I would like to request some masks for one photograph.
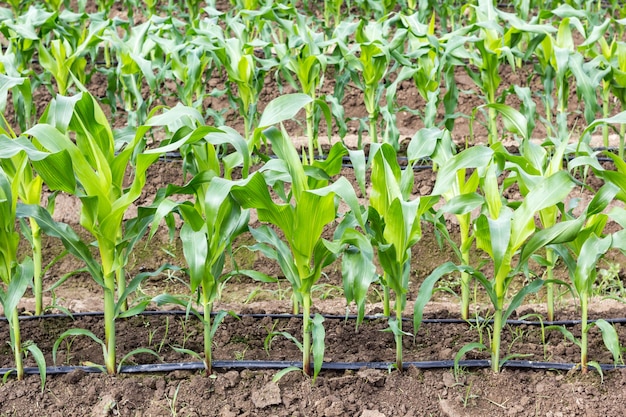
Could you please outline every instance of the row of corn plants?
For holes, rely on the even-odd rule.
[[[56,341],[52,356],[66,337],[89,337],[103,349],[103,369],[114,375],[123,361],[116,357],[115,319],[136,315],[152,304],[177,303],[197,315],[204,325],[204,353],[188,352],[212,368],[212,338],[225,312],[212,319],[211,312],[229,278],[236,273],[271,283],[275,278],[225,265],[234,238],[248,231],[257,243],[251,248],[277,262],[293,290],[293,310],[304,314],[301,347],[304,372],[315,377],[320,370],[324,352],[323,316],[311,316],[312,290],[327,266],[341,261],[346,303],[355,303],[360,325],[372,286],[380,286],[385,314],[396,344],[396,366],[402,370],[403,315],[407,307],[413,247],[421,240],[423,223],[432,223],[458,254],[458,261],[443,264],[424,280],[414,304],[414,334],[419,331],[423,309],[440,277],[453,273],[461,276],[461,317],[469,319],[470,285],[480,284],[492,305],[493,327],[489,344],[473,343],[460,350],[490,349],[492,369],[497,372],[508,358],[500,354],[500,335],[507,319],[528,296],[546,287],[549,319],[554,318],[554,285],[566,286],[579,299],[583,329],[579,340],[565,329],[558,329],[581,348],[581,369],[599,365],[587,359],[587,333],[596,324],[616,362],[622,361],[616,330],[603,319],[587,324],[587,307],[599,260],[611,250],[626,250],[622,231],[605,234],[607,221],[625,225],[624,212],[612,204],[626,199],[623,156],[597,152],[588,145],[593,131],[626,124],[615,98],[623,105],[622,19],[564,5],[526,17],[505,12],[485,0],[466,6],[464,20],[437,32],[434,14],[412,3],[401,13],[393,2],[354,2],[380,18],[342,16],[353,11],[338,7],[324,17],[339,23],[322,28],[290,3],[248,2],[226,14],[210,6],[201,13],[191,0],[186,11],[192,16],[160,17],[154,4],[144,4],[151,16],[143,23],[107,18],[108,2],[98,3],[99,13],[57,11],[41,4],[2,10],[0,29],[8,43],[2,47],[2,109],[11,99],[17,118],[3,121],[0,138],[2,226],[2,305],[9,322],[17,376],[22,378],[24,353],[30,351],[43,371],[43,355],[34,344],[21,342],[16,306],[30,285],[41,300],[41,233],[59,239],[71,255],[80,258],[104,294],[105,340],[83,329],[68,330]],[[173,228],[177,216],[183,225],[173,232],[181,241],[192,295],[185,297],[163,294],[150,299],[135,292],[144,279],[170,266],[129,278],[125,268],[137,242],[151,237],[162,222]],[[346,87],[362,90],[366,115],[362,122],[372,142],[368,152],[337,143],[318,161],[320,121],[344,134],[347,121],[341,104]],[[162,154],[180,152],[188,182],[182,186],[164,186],[149,205],[139,207],[136,217],[128,219],[129,208],[141,195],[148,169]],[[399,110],[417,111],[394,100],[401,82],[412,80],[425,103],[422,124],[408,144],[406,170],[398,164],[399,131],[394,118]],[[43,189],[76,196],[81,204],[80,226],[89,233],[89,241],[81,240],[72,226],[53,220],[54,196],[41,206]],[[528,87],[515,86],[502,90],[500,74],[505,65],[515,69],[532,63],[545,89],[536,99]],[[456,117],[483,118],[488,140],[471,147],[458,147],[452,139]],[[471,115],[456,115],[458,95],[455,78],[457,67],[468,73],[484,103]],[[568,201],[581,172],[591,172],[605,182],[585,208]],[[432,194],[414,196],[412,167],[429,157],[438,173]],[[224,113],[205,109],[204,100],[215,95],[228,99],[245,123],[242,133],[224,126]],[[571,83],[575,83],[586,122],[573,142],[567,121]],[[309,151],[300,157],[282,122],[294,120],[302,109]],[[273,77],[299,93],[280,95],[261,111],[258,107],[266,78]],[[102,107],[122,108],[128,117],[126,129],[114,130]],[[54,97],[39,117],[32,102],[36,90],[44,86]],[[96,98],[86,90],[95,73],[107,76],[106,95]],[[262,142],[269,143],[275,156],[250,173]],[[340,170],[346,157],[354,168],[362,200]],[[470,249],[485,252],[494,275],[486,275],[484,265],[471,265]],[[33,256],[17,257],[18,222]],[[207,91],[206,84],[219,71],[227,79],[224,90]],[[545,123],[549,135],[541,144],[531,140],[535,122]],[[517,138],[519,153],[511,154],[500,141],[506,134]],[[556,280],[551,272],[560,263],[566,266],[571,282]],[[335,83],[333,95],[321,93],[332,68]],[[452,216],[459,222],[459,242],[445,224]],[[158,92],[174,79],[176,94],[165,98]],[[248,218],[251,209],[265,225],[251,230]],[[616,168],[608,170],[598,163],[599,156],[610,158]],[[508,189],[519,189],[522,200],[505,198]],[[522,104],[517,110],[505,100],[515,94]],[[336,229],[331,239],[322,237],[328,226]],[[232,180],[233,170],[241,170],[242,180]],[[544,116],[536,110],[537,100],[544,106]],[[575,31],[586,39],[577,45]],[[32,69],[35,58],[44,71]],[[162,107],[169,100],[180,104]]]
[[[510,119],[517,116],[511,103],[520,102],[519,110],[526,116],[529,136],[540,122],[550,137],[554,131],[564,135],[571,127],[566,123],[572,112],[583,113],[587,125],[599,116],[606,118],[624,109],[624,67],[623,11],[600,13],[593,9],[562,4],[528,16],[495,7],[492,2],[483,0],[465,6],[464,23],[447,32],[423,3],[416,12],[410,7],[374,20],[365,15],[351,14],[335,27],[321,26],[310,14],[302,13],[292,3],[249,2],[223,12],[208,6],[200,16],[149,14],[143,23],[109,17],[105,11],[91,13],[48,10],[44,5],[32,6],[19,14],[4,8],[0,22],[0,31],[5,37],[2,54],[3,93],[0,97],[0,108],[7,108],[7,91],[12,93],[17,124],[23,132],[36,121],[36,111],[31,97],[42,88],[63,95],[89,84],[93,76],[106,77],[107,90],[98,99],[135,128],[144,123],[154,105],[180,101],[201,111],[206,122],[222,126],[230,108],[244,121],[244,138],[249,141],[262,113],[256,106],[268,80],[273,77],[277,84],[308,95],[314,100],[307,105],[306,134],[309,140],[309,159],[313,156],[322,121],[329,127],[334,118],[339,138],[346,136],[348,124],[357,122],[359,131],[367,131],[371,142],[387,142],[398,148],[401,134],[396,122],[398,112],[416,113],[424,127],[445,125],[454,135],[454,121],[461,117],[470,119],[470,125],[484,124],[490,144],[501,139],[504,132],[498,129],[499,117],[507,127]],[[343,107],[346,90],[356,89],[363,97],[366,116],[346,115]],[[500,74],[507,68],[519,72],[523,66],[534,68],[525,86],[502,85]],[[396,91],[411,81],[421,99],[416,103],[401,103]],[[458,111],[459,93],[475,96],[480,104],[470,115]],[[455,83],[464,71],[476,85],[470,92],[459,91]],[[230,106],[208,107],[207,101],[226,96]],[[580,104],[574,108],[568,107],[570,90],[574,85]],[[207,88],[209,81],[218,77],[226,79],[223,88]],[[533,93],[530,87],[537,76],[544,89]],[[330,76],[334,78],[331,95],[324,87]],[[602,130],[605,146],[609,143],[609,127]],[[624,129],[619,134],[622,153]],[[36,61],[42,70],[33,70]]]
[[[624,200],[626,165],[618,156],[608,153],[617,168],[608,171],[598,163],[596,153],[582,142],[556,142],[549,147],[526,142],[523,154],[510,154],[502,145],[477,145],[454,153],[449,131],[433,128],[418,131],[408,148],[408,169],[399,167],[396,150],[389,144],[373,144],[366,159],[363,150],[350,150],[338,142],[323,161],[300,158],[286,131],[275,127],[312,101],[306,94],[284,95],[268,104],[255,135],[265,136],[277,156],[249,175],[251,154],[244,138],[236,131],[206,126],[195,109],[180,105],[154,113],[126,142],[115,141],[110,126],[95,99],[86,92],[73,96],[57,96],[48,107],[40,122],[19,136],[0,135],[4,232],[2,305],[9,322],[18,378],[24,375],[16,306],[32,281],[34,267],[31,258],[18,259],[16,219],[32,219],[40,232],[61,240],[69,253],[83,260],[92,278],[103,288],[105,340],[84,329],[68,329],[55,343],[52,357],[65,337],[85,336],[102,346],[105,370],[114,375],[122,362],[116,358],[115,319],[141,313],[150,304],[176,303],[195,313],[204,324],[204,353],[185,352],[202,359],[210,372],[212,338],[225,312],[211,322],[212,309],[229,277],[237,273],[268,282],[276,279],[255,271],[242,271],[225,266],[226,255],[237,235],[248,231],[257,242],[252,248],[277,261],[293,290],[294,311],[303,312],[302,343],[304,373],[316,376],[322,366],[324,347],[323,317],[311,316],[312,290],[325,268],[341,258],[346,303],[357,305],[357,327],[363,319],[367,294],[373,284],[382,288],[384,310],[396,342],[396,366],[402,369],[402,337],[409,333],[402,327],[411,273],[411,252],[422,236],[422,224],[430,221],[458,252],[460,260],[443,264],[424,280],[414,303],[414,333],[418,333],[424,308],[438,279],[452,273],[463,273],[462,291],[467,291],[470,281],[482,286],[492,304],[493,332],[488,346],[474,342],[461,350],[490,348],[493,371],[497,372],[509,357],[500,357],[500,335],[508,317],[523,303],[525,297],[552,283],[565,286],[579,299],[583,330],[579,341],[565,329],[559,329],[581,347],[581,369],[599,365],[587,359],[587,335],[592,325],[598,326],[616,362],[621,361],[621,347],[615,328],[602,319],[587,324],[588,302],[597,274],[597,262],[611,249],[626,250],[623,230],[607,234],[604,226],[610,220],[622,226],[626,220],[624,209],[616,207],[607,212],[610,203]],[[147,232],[176,214],[184,221],[179,231],[192,293],[188,298],[163,293],[155,297],[137,296],[136,289],[147,276],[160,273],[167,266],[127,279],[124,269],[135,245]],[[185,171],[191,178],[185,186],[165,186],[148,206],[140,207],[135,218],[123,220],[128,208],[140,196],[149,166],[162,154],[178,149],[185,155]],[[75,195],[81,202],[81,225],[94,240],[85,243],[69,225],[55,221],[47,208],[23,198],[24,175],[51,190]],[[588,169],[605,182],[589,203],[574,214],[574,202],[567,199],[577,182],[574,174]],[[431,195],[414,196],[412,165],[429,156],[438,162],[437,181]],[[488,256],[492,277],[462,254],[473,244]],[[359,201],[354,187],[341,173],[343,157],[349,157],[357,175],[357,186],[367,201]],[[572,282],[540,277],[555,266],[558,258],[566,265]],[[461,220],[461,242],[457,242],[444,223],[451,214]],[[167,139],[149,146],[146,138],[151,129],[164,129]],[[251,208],[265,225],[251,230],[248,218]],[[522,200],[506,199],[505,190],[518,186]],[[42,365],[42,355],[32,343],[25,346]],[[231,180],[233,166],[241,167],[243,179]],[[325,228],[335,225],[332,239],[321,237]],[[619,115],[601,122],[625,123],[624,114]],[[125,170],[132,169],[130,184],[123,184]],[[563,156],[571,156],[567,169],[561,168]],[[190,195],[192,199],[181,202],[175,195]],[[350,209],[338,212],[340,200]],[[97,247],[97,256],[88,249],[91,242]],[[153,352],[145,347],[128,353]],[[364,177],[368,170],[371,179],[368,187]]]

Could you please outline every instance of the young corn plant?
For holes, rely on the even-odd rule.
[[[101,37],[105,45],[105,54],[109,53],[109,47],[113,50],[118,59],[116,68],[112,68],[108,70],[109,85],[114,85],[121,96],[122,105],[128,116],[128,125],[135,127],[144,124],[153,100],[158,97],[159,78],[164,72],[155,71],[159,63],[155,56],[155,50],[159,50],[157,43],[150,38],[151,30],[154,30],[152,21],[148,21],[132,28],[127,38],[121,39],[118,34],[116,28],[110,27],[103,32]],[[153,94],[145,99],[141,90],[144,82],[146,83]],[[110,65],[110,57],[106,56],[107,69]],[[110,102],[113,107],[114,98]]]
[[[378,22],[368,22],[362,19],[356,31],[355,36],[357,44],[354,50],[347,54],[344,58],[354,83],[364,93],[364,102],[369,122],[369,134],[371,143],[379,143],[377,126],[380,112],[380,103],[384,87],[383,80],[389,70],[392,63],[391,49],[401,44],[403,31],[398,31],[394,42],[382,41],[387,38],[389,27]]]
[[[308,162],[312,163],[314,159],[314,151],[316,147],[319,157],[324,154],[318,139],[318,126],[320,121],[319,110],[324,113],[328,129],[328,135],[330,140],[331,111],[327,103],[318,97],[318,92],[324,81],[324,74],[326,70],[327,60],[320,46],[326,46],[330,42],[325,42],[323,33],[315,33],[308,27],[302,16],[298,16],[297,25],[284,26],[292,31],[289,35],[286,43],[275,43],[274,45],[281,70],[281,74],[289,84],[301,93],[311,97],[311,102],[305,106],[306,122],[306,134],[308,142]]]
[[[128,295],[139,285],[137,277],[127,285],[124,269],[129,255],[128,251],[147,227],[147,222],[137,221],[125,228],[123,220],[128,207],[139,197],[146,180],[146,170],[159,156],[159,152],[146,153],[142,152],[145,146],[144,136],[151,126],[142,126],[131,140],[123,144],[115,142],[113,134],[104,114],[94,98],[89,93],[82,93],[72,97],[57,96],[51,103],[42,118],[42,122],[27,131],[39,149],[44,150],[50,155],[32,163],[50,188],[67,192],[77,196],[82,202],[80,224],[95,238],[101,262],[96,266],[88,251],[78,251],[80,256],[89,264],[93,279],[104,289],[104,306],[105,340],[101,341],[90,332],[82,330],[65,333],[56,343],[64,337],[79,334],[88,336],[103,346],[106,370],[112,374],[117,373],[115,342],[115,319],[122,314],[130,315],[145,308],[147,301],[143,301],[126,312]],[[45,210],[32,208],[28,214],[36,217],[42,228],[48,235],[64,235]],[[125,187],[124,178],[126,170],[134,166],[134,174],[129,185]],[[67,246],[77,247],[74,240],[61,236]]]
[[[206,97],[206,82],[205,73],[211,74],[213,67],[213,57],[203,49],[202,47],[188,47],[172,52],[170,56],[172,69],[172,72],[178,81],[177,86],[178,97],[184,105],[202,110],[203,106],[203,101]]]
[[[0,153],[0,166],[13,183],[17,183],[17,197],[22,203],[37,205],[41,204],[43,178],[35,172],[29,160],[28,155],[9,141],[17,140],[14,131],[0,133],[0,142],[4,145]],[[41,230],[34,218],[29,218],[29,228],[23,229],[31,245],[32,251],[33,275],[33,292],[35,300],[35,315],[43,314],[42,252]],[[48,207],[53,210],[54,204],[54,194],[48,198]]]
[[[46,376],[46,369],[45,360],[42,353],[38,347],[31,343],[23,343],[21,338],[20,325],[17,306],[19,301],[24,295],[32,279],[33,273],[33,264],[31,259],[27,258],[21,262],[18,262],[17,251],[20,238],[15,228],[17,216],[16,210],[18,181],[9,179],[0,165],[0,278],[3,286],[0,286],[0,301],[9,325],[10,341],[14,359],[16,376],[21,381],[24,377],[24,371],[23,358],[26,351],[30,352],[35,359],[39,368],[43,386]]]
[[[523,270],[530,256],[540,249],[552,243],[561,243],[573,240],[583,224],[579,221],[560,223],[537,232],[534,218],[540,210],[556,205],[563,200],[574,186],[574,182],[566,171],[561,171],[539,180],[530,190],[522,202],[511,207],[503,204],[501,193],[498,186],[499,170],[493,159],[480,183],[480,188],[484,197],[483,213],[476,219],[474,232],[477,247],[482,250],[491,258],[494,268],[493,277],[489,279],[479,272],[466,266],[457,267],[451,263],[447,263],[437,268],[424,281],[419,290],[414,309],[414,322],[415,332],[419,329],[423,307],[430,298],[434,284],[441,276],[456,271],[469,271],[485,289],[494,308],[493,317],[493,331],[490,342],[491,360],[491,367],[494,372],[499,372],[502,365],[509,357],[501,358],[501,333],[507,319],[529,294],[536,293],[543,285],[543,280],[534,280],[524,286],[511,297],[508,292],[515,277]],[[517,267],[513,263],[513,256],[522,249]],[[486,348],[482,343],[467,346]]]
[[[16,68],[20,74],[26,74],[32,66],[33,56],[37,49],[39,42],[46,37],[49,33],[57,24],[56,20],[57,12],[48,12],[44,8],[31,6],[25,13],[4,18],[0,27],[0,31],[8,42],[7,51],[15,55]]]
[[[183,247],[183,253],[188,266],[190,281],[190,290],[198,295],[198,299],[203,311],[197,314],[203,322],[204,352],[203,359],[208,376],[212,374],[212,350],[213,336],[226,313],[220,313],[212,323],[211,315],[214,303],[219,297],[222,288],[232,275],[224,272],[224,264],[232,242],[237,236],[248,229],[249,215],[248,210],[242,210],[229,193],[232,182],[219,178],[222,171],[229,180],[232,169],[229,162],[238,163],[241,159],[243,166],[243,177],[247,177],[248,168],[250,158],[246,155],[248,149],[245,140],[235,132],[220,130],[202,125],[200,114],[190,118],[189,129],[192,133],[187,141],[180,149],[184,159],[184,171],[193,177],[186,185],[181,187],[170,185],[163,189],[154,205],[158,207],[152,224],[151,238],[156,231],[156,227],[163,217],[177,213],[184,222],[179,234]],[[231,154],[225,156],[219,155],[217,145],[230,144],[239,150],[239,158]],[[156,303],[172,301],[189,308],[183,301],[173,299],[169,296],[160,296],[155,299]],[[193,201],[178,202],[168,198],[173,195],[190,195],[194,197]],[[193,116],[193,111],[189,109],[189,113]]]
[[[46,44],[40,43],[38,48],[39,60],[41,65],[55,80],[57,87],[56,93],[67,96],[69,87],[73,84],[85,85],[87,78],[87,74],[86,70],[87,64],[86,56],[88,52],[93,52],[100,41],[100,35],[109,24],[108,20],[100,22],[95,22],[81,32],[73,35],[82,40],[79,44],[74,45],[66,38],[55,39]]]
[[[259,115],[257,108],[258,99],[264,85],[266,75],[275,64],[272,60],[267,60],[261,63],[255,58],[253,45],[244,43],[240,38],[232,38],[224,39],[218,38],[218,43],[215,48],[215,53],[219,60],[226,70],[230,87],[227,92],[230,101],[244,119],[244,137],[247,141],[252,142],[252,134]]]
[[[614,327],[604,320],[598,320],[589,324],[588,315],[588,309],[589,299],[593,293],[593,288],[597,278],[597,262],[612,248],[624,249],[624,230],[602,237],[606,223],[610,217],[602,211],[622,192],[619,187],[609,181],[598,191],[586,209],[578,218],[579,223],[584,225],[579,229],[575,239],[554,246],[554,251],[564,261],[573,284],[573,291],[580,301],[581,319],[581,336],[578,341],[567,329],[557,326],[549,327],[560,331],[570,340],[580,348],[581,354],[580,366],[583,373],[587,372],[589,365],[602,372],[598,362],[589,361],[588,354],[588,332],[594,324],[600,329],[605,345],[611,352],[616,363],[621,359],[621,350],[617,333]],[[610,214],[622,227],[625,218],[623,209],[614,209]]]
[[[343,177],[333,184],[327,185],[330,177],[337,174],[341,167],[341,155],[347,153],[340,143],[334,146],[327,161],[314,161],[313,166],[318,175],[312,176],[308,174],[295,149],[284,133],[273,127],[263,133],[269,139],[273,150],[279,158],[265,165],[262,173],[258,172],[232,186],[231,193],[237,202],[244,208],[255,208],[261,221],[275,225],[284,235],[285,242],[281,240],[273,229],[266,226],[251,231],[258,243],[255,249],[279,260],[280,266],[293,289],[295,303],[302,306],[303,322],[302,335],[303,371],[315,379],[321,368],[323,357],[323,328],[320,319],[311,320],[311,290],[322,274],[322,269],[336,259],[337,254],[328,249],[322,236],[325,227],[336,219],[335,195],[351,196],[352,206],[358,207],[353,189]],[[272,199],[268,186],[285,202],[279,204]],[[311,372],[311,357],[313,347],[314,368]]]
[[[395,340],[396,348],[396,367],[401,370],[403,366],[402,337],[404,333],[402,329],[402,315],[405,307],[410,273],[411,249],[422,237],[421,221],[423,216],[440,198],[433,195],[419,197],[409,200],[413,181],[412,170],[408,169],[402,175],[396,152],[390,144],[382,144],[379,149],[374,148],[371,179],[372,189],[369,200],[368,219],[367,225],[372,244],[377,249],[377,256],[383,271],[382,282],[384,294],[384,314],[390,317],[389,324]],[[393,311],[395,317],[391,317],[390,296],[392,290],[395,296]]]
[[[204,345],[203,360],[208,376],[212,374],[212,350],[213,336],[225,314],[219,314],[213,324],[211,317],[214,302],[219,298],[221,289],[231,275],[224,273],[224,262],[233,240],[240,234],[248,229],[249,214],[247,210],[242,210],[229,193],[231,182],[222,179],[214,171],[202,171],[184,187],[167,187],[167,194],[190,194],[195,196],[195,201],[179,203],[169,200],[167,206],[171,213],[177,212],[184,221],[179,235],[183,246],[183,253],[188,266],[191,291],[198,294],[199,303],[202,308],[202,316]],[[155,301],[159,302],[159,296]]]
[[[388,88],[386,93],[387,97],[395,97],[395,91],[401,82],[412,78],[419,94],[427,102],[422,114],[422,119],[426,128],[435,127],[437,120],[438,105],[443,102],[447,115],[443,122],[449,130],[451,130],[458,97],[458,89],[454,80],[455,56],[455,50],[461,49],[463,36],[444,38],[436,38],[434,14],[428,25],[421,23],[417,18],[417,14],[411,15],[401,15],[402,24],[407,31],[407,47],[404,56],[400,57],[400,67],[396,79]],[[440,89],[443,74],[447,91],[444,96],[440,96]],[[387,107],[391,106],[393,101],[388,99]]]
[[[563,170],[563,161],[568,151],[568,140],[560,140],[553,138],[542,146],[529,141],[524,141],[520,147],[520,155],[511,155],[500,143],[493,148],[509,162],[509,166],[512,174],[508,180],[517,183],[521,194],[525,197],[533,187],[544,178],[554,175]],[[552,247],[546,246],[544,257],[547,317],[550,322],[555,319],[554,306],[555,302],[554,285],[555,287],[554,269],[557,259]],[[540,222],[544,229],[548,229],[556,225],[563,207],[562,201],[554,205],[545,207],[538,212]]]
[[[490,148],[482,146],[473,146],[453,156],[449,153],[443,152],[437,153],[433,159],[438,165],[440,169],[433,191],[433,195],[442,195],[446,201],[446,205],[441,208],[441,212],[453,214],[459,223],[460,243],[453,245],[458,251],[461,265],[470,265],[470,251],[475,237],[473,231],[474,219],[471,212],[483,206],[484,198],[478,193],[480,180],[486,173],[485,168],[493,157],[493,152]],[[461,317],[467,321],[470,317],[469,309],[470,303],[470,285],[471,275],[466,271],[461,271]]]
[[[612,110],[611,103],[611,96],[615,97],[619,103],[619,109],[622,111],[626,110],[626,43],[615,39],[609,44],[602,36],[597,43],[600,49],[598,56],[603,58],[602,64],[611,71],[604,74],[602,81],[602,110],[603,118],[609,118]],[[621,124],[619,132],[619,138],[618,155],[624,160],[624,139],[626,135],[626,124]],[[604,146],[609,148],[609,125],[605,123],[602,127],[602,131]]]

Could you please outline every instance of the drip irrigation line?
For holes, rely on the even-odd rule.
[[[582,320],[570,320],[542,321],[522,320],[508,319],[505,324],[517,326],[525,325],[532,326],[560,326],[571,327],[581,324]],[[104,312],[82,312],[80,313],[74,313],[70,316],[66,314],[24,315],[19,316],[20,321],[70,318],[91,317],[104,317]],[[234,313],[239,318],[250,318],[261,319],[265,318],[276,319],[303,319],[303,314],[273,313],[244,313],[240,314]],[[430,324],[490,324],[494,321],[490,319],[471,319],[467,320],[454,318],[440,319],[435,318],[433,319],[424,319],[420,322]],[[183,310],[148,310],[136,315],[123,318],[129,318],[141,316],[185,316],[194,317],[194,313]],[[333,320],[357,320],[357,315],[351,314],[347,315],[321,314],[324,319]],[[611,324],[626,324],[626,317],[603,318],[601,319]],[[363,319],[368,321],[372,321],[389,318],[382,315],[365,315]],[[403,322],[412,322],[414,318],[408,317],[403,317]],[[586,322],[590,324],[600,319],[591,319]],[[210,316],[215,317],[219,312],[212,312]],[[6,317],[2,316],[0,320],[6,322]]]
[[[279,370],[291,367],[302,368],[302,362],[294,361],[223,361],[217,360],[212,363],[213,369],[228,370],[244,370],[248,369],[263,370]],[[121,366],[120,373],[125,374],[152,373],[167,373],[177,371],[196,371],[205,369],[203,362],[179,362],[177,363],[148,364]],[[506,368],[528,370],[556,370],[569,371],[579,368],[579,364],[569,363],[511,360],[505,362],[501,367]],[[321,370],[330,371],[346,371],[350,370],[357,371],[363,369],[394,370],[395,362],[324,362]],[[451,360],[442,360],[440,361],[408,361],[403,363],[403,369],[407,369],[412,367],[423,370],[448,369],[455,368],[455,361]],[[54,366],[46,368],[46,375],[64,375],[78,370],[88,373],[105,373],[104,368],[92,366]],[[460,360],[456,366],[464,368],[491,368],[491,360]],[[620,369],[626,369],[626,365],[599,364],[602,371],[608,371]],[[38,367],[25,367],[24,373],[30,375],[36,375],[40,373]],[[0,368],[0,376],[4,376],[15,372],[15,368]],[[588,369],[596,369],[592,367]]]
[[[179,161],[183,159],[179,152],[174,151],[172,152],[168,152],[159,158],[161,161],[168,162]],[[598,147],[591,149],[595,152],[606,151],[613,153],[618,153],[620,148],[614,147]],[[433,164],[421,164],[419,165],[413,165],[413,171],[419,171],[433,169]],[[408,165],[408,157],[404,156],[398,156],[397,159],[400,165],[401,170],[405,170]],[[342,168],[354,169],[354,167],[349,157],[345,156],[342,159]],[[603,157],[596,157],[597,162],[614,162],[610,157]],[[271,159],[280,159],[275,155],[267,155]],[[319,156],[315,158],[318,161],[324,161],[325,159]],[[575,157],[566,157],[565,160],[570,161]],[[516,152],[511,154],[515,156],[520,156],[520,154]],[[369,157],[365,157],[366,164],[369,163]],[[430,161],[430,158],[424,158],[424,161]]]

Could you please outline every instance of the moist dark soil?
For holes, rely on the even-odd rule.
[[[302,361],[297,346],[278,332],[285,332],[300,338],[301,318],[244,317],[236,318],[228,316],[219,328],[214,340],[214,360],[228,361],[237,369],[217,368],[210,376],[203,371],[180,370],[166,373],[124,374],[113,376],[76,370],[64,375],[49,376],[43,391],[38,376],[32,375],[21,381],[10,380],[0,387],[3,415],[96,416],[159,416],[163,415],[206,416],[260,415],[265,416],[382,416],[465,416],[540,415],[621,416],[626,369],[606,371],[602,377],[596,372],[503,369],[499,375],[482,368],[461,368],[455,373],[450,369],[419,369],[411,365],[403,371],[362,368],[342,371],[322,371],[315,382],[300,372],[290,372],[274,383],[275,370],[240,369],[238,361]],[[198,361],[193,357],[175,352],[174,347],[202,351],[202,327],[197,319],[171,313],[166,315],[144,315],[117,321],[119,357],[137,348],[152,348],[154,355],[141,353],[126,359],[125,365]],[[384,319],[365,320],[356,330],[354,319],[325,319],[326,339],[325,362],[392,362],[396,359],[393,338]],[[452,360],[463,345],[488,337],[489,325],[447,324],[426,322],[414,338],[404,337],[404,361]],[[579,351],[557,331],[542,332],[540,326],[510,326],[504,331],[503,344],[506,354],[517,354],[526,360],[577,364]],[[102,338],[102,317],[24,319],[22,328],[25,338],[35,341],[51,362],[51,344],[66,328],[77,327],[92,331]],[[101,349],[87,338],[75,337],[61,344],[56,358],[58,365],[92,365],[102,362]],[[598,332],[592,332],[589,357],[604,363],[612,363]],[[9,348],[0,352],[0,366],[11,366]],[[472,352],[463,359],[487,359],[485,352]],[[624,340],[626,329],[618,324],[619,339]],[[9,337],[4,322],[0,336]],[[569,329],[576,335],[581,331],[578,325]],[[428,317],[450,315],[445,310]],[[404,330],[411,330],[408,322]]]

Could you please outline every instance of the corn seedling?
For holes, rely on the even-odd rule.
[[[94,279],[104,289],[105,329],[105,340],[104,345],[106,369],[110,373],[116,372],[114,319],[127,309],[127,296],[139,283],[137,276],[127,288],[124,268],[128,259],[128,251],[146,230],[148,222],[135,220],[124,228],[123,217],[127,209],[140,195],[146,179],[146,170],[160,156],[157,150],[149,154],[141,152],[145,146],[144,136],[151,126],[142,126],[131,141],[117,154],[114,150],[121,144],[116,144],[111,130],[100,108],[93,97],[85,92],[73,97],[57,96],[47,110],[42,122],[27,132],[40,147],[47,150],[49,156],[34,162],[35,167],[44,178],[44,182],[52,189],[60,190],[77,195],[82,203],[80,224],[95,238],[100,256],[100,265],[96,266],[88,251],[73,251],[87,261]],[[129,187],[123,187],[124,174],[132,159],[136,171]],[[46,229],[55,228],[41,209],[32,216],[46,225]],[[136,308],[143,309],[148,302],[142,302]],[[154,119],[155,124],[167,117],[162,115],[160,119]],[[139,311],[132,308],[127,314]],[[141,210],[139,214],[151,214]],[[56,230],[47,230],[48,235]]]
[[[312,287],[319,280],[323,267],[331,263],[338,255],[328,249],[321,235],[325,227],[334,221],[336,215],[335,202],[335,194],[353,196],[356,203],[354,191],[344,178],[328,186],[328,179],[320,179],[308,175],[294,148],[285,135],[275,128],[269,128],[264,133],[271,143],[273,151],[280,157],[274,164],[266,165],[263,173],[256,173],[232,187],[231,193],[243,208],[255,208],[260,220],[275,225],[284,233],[286,243],[279,239],[273,229],[263,226],[251,232],[265,253],[274,252],[286,277],[294,289],[295,303],[302,306],[303,320],[303,369],[306,374],[316,377],[321,367],[323,358],[319,338],[315,338],[311,345],[311,325],[316,323],[310,317]],[[327,178],[338,172],[341,165],[341,145],[337,144],[331,152],[332,157],[323,162],[314,161],[313,166]],[[285,203],[274,203],[268,189],[269,185]],[[311,371],[311,348],[314,352],[314,372]],[[288,192],[287,189],[285,179],[291,184]],[[314,325],[314,332],[321,333]]]
[[[487,174],[484,169],[492,158],[493,152],[490,148],[478,146],[467,149],[453,156],[441,151],[434,157],[441,169],[432,194],[444,196],[446,204],[441,210],[442,212],[454,214],[459,224],[460,240],[459,244],[454,243],[460,258],[460,262],[465,265],[470,265],[470,250],[474,240],[472,211],[480,207],[485,203],[483,198],[478,192],[480,178]],[[464,320],[469,318],[470,291],[470,274],[461,270],[461,316]]]
[[[424,196],[409,200],[412,183],[411,170],[405,170],[403,175],[397,162],[396,153],[390,145],[384,144],[374,153],[372,167],[372,189],[368,214],[368,225],[373,245],[377,250],[377,255],[384,273],[381,281],[385,294],[384,310],[386,315],[390,316],[389,294],[392,289],[395,296],[394,310],[395,318],[390,319],[390,328],[394,335],[396,346],[396,367],[402,370],[402,315],[405,306],[410,272],[411,248],[422,238],[421,218],[438,200],[437,196]]]
[[[186,186],[180,187],[168,186],[165,191],[164,198],[174,194],[189,194],[195,196],[195,201],[178,203],[171,200],[165,200],[159,203],[158,213],[153,222],[153,234],[160,219],[172,212],[178,213],[184,222],[180,232],[184,256],[189,268],[190,290],[197,293],[203,311],[202,318],[204,333],[204,363],[208,375],[212,374],[212,339],[223,315],[211,325],[212,304],[218,299],[222,287],[231,274],[224,274],[224,262],[233,240],[248,228],[249,215],[247,210],[242,210],[229,193],[233,183],[219,177],[221,167],[214,146],[204,141],[189,141],[187,146],[196,163],[192,168],[194,176]],[[200,134],[196,132],[192,135],[201,138],[201,133],[220,133],[214,129],[200,129]]]
[[[314,148],[317,147],[318,156],[324,155],[318,140],[319,109],[324,113],[328,127],[328,135],[330,139],[330,131],[331,115],[329,106],[322,100],[318,99],[318,91],[323,82],[327,64],[327,60],[320,46],[325,46],[331,42],[324,42],[324,37],[322,33],[315,33],[310,30],[303,19],[299,17],[297,24],[292,26],[292,31],[289,35],[286,44],[274,43],[282,75],[295,89],[311,98],[311,102],[305,105],[306,121],[306,134],[308,142],[308,162],[312,163],[314,156]]]
[[[15,362],[15,372],[19,380],[24,379],[24,370],[23,359],[26,351],[30,352],[36,361],[41,377],[42,387],[44,386],[46,377],[46,369],[45,360],[42,353],[34,343],[22,343],[18,313],[18,303],[31,283],[34,270],[33,262],[30,258],[26,258],[22,262],[18,262],[17,255],[19,236],[15,227],[17,215],[17,187],[19,182],[15,179],[11,180],[0,167],[0,227],[0,278],[4,285],[0,289],[0,301],[9,325],[10,342]]]

